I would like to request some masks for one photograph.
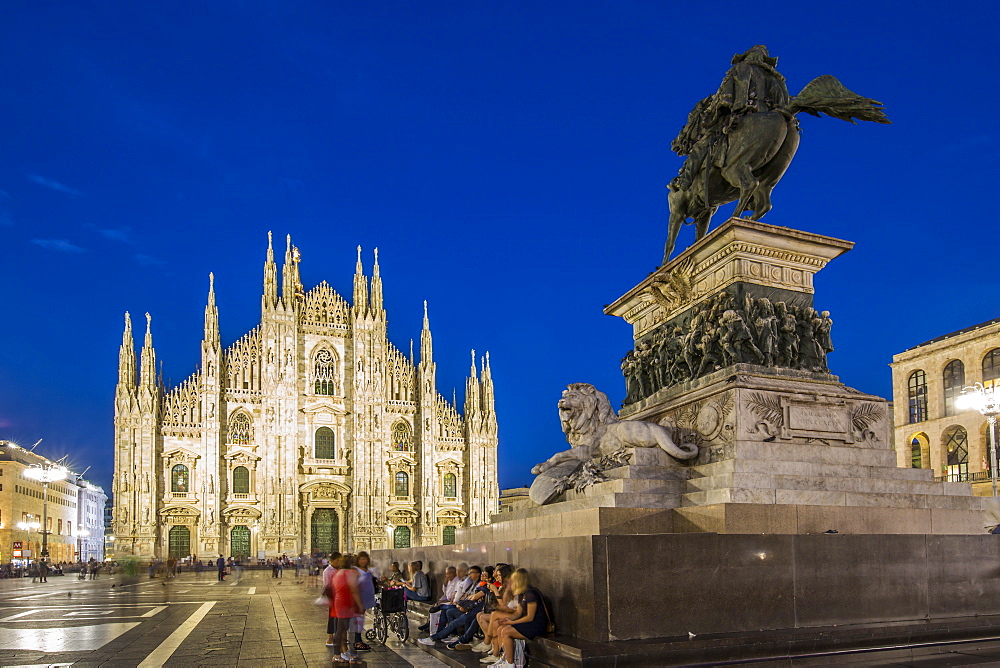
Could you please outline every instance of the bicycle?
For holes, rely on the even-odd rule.
[[[385,589],[380,593],[376,595],[376,604],[372,610],[373,619],[372,628],[366,631],[365,635],[367,640],[375,640],[384,645],[388,637],[390,631],[396,635],[401,642],[405,642],[409,636],[409,628],[405,601],[402,589]]]

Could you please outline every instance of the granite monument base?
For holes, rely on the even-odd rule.
[[[767,631],[869,624],[919,623],[1000,614],[1000,541],[997,536],[875,535],[758,535],[660,534],[548,538],[374,551],[372,557],[377,566],[420,559],[434,580],[441,584],[445,567],[463,562],[470,564],[508,563],[528,569],[533,581],[549,600],[560,635],[591,642],[614,643],[621,641],[687,638],[691,632],[703,640],[715,634],[743,634],[746,638]]]

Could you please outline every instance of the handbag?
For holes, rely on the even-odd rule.
[[[554,622],[544,597],[539,591],[538,595],[541,600],[543,608],[545,612],[547,620],[546,628],[546,632],[550,634],[556,632],[556,626]]]
[[[321,594],[313,603],[318,606],[324,607],[328,607],[332,604],[334,595],[330,586],[325,586]]]

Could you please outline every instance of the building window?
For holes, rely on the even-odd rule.
[[[394,548],[401,549],[410,547],[410,531],[409,527],[403,526],[397,526],[394,531]]]
[[[453,498],[457,497],[457,476],[453,473],[445,473],[443,481],[443,496],[447,498]]]
[[[404,497],[409,495],[409,477],[407,473],[402,471],[398,471],[395,476],[395,496],[400,497]]]
[[[335,436],[333,431],[327,427],[321,427],[315,432],[314,451],[314,457],[317,459],[335,459]]]
[[[185,493],[189,491],[189,474],[188,467],[179,463],[173,467],[171,471],[171,492]]]
[[[960,395],[965,383],[964,365],[961,360],[956,359],[948,363],[945,368],[943,374],[944,392],[945,414],[947,416],[956,415],[955,405],[954,407],[955,398]]]
[[[445,545],[454,545],[456,538],[456,526],[444,526],[442,534],[442,543]]]
[[[62,519],[58,519],[57,530],[57,535],[62,535],[63,525],[63,521]]]
[[[314,364],[314,393],[318,395],[324,395],[333,396],[337,394],[336,389],[336,357],[328,349],[323,349],[316,354]]]
[[[232,474],[233,484],[233,494],[250,494],[250,474],[248,469],[243,466],[239,466],[234,469]]]
[[[394,424],[392,428],[392,440],[394,451],[407,452],[412,451],[412,433],[407,423],[403,421],[399,421]]]
[[[927,392],[926,375],[923,370],[916,370],[909,376],[908,385],[909,423],[916,423],[927,420]]]
[[[251,422],[248,416],[243,413],[239,413],[233,419],[230,425],[230,438],[229,442],[235,444],[249,445],[253,439],[253,430]]]
[[[921,443],[918,438],[914,437],[911,442],[911,468],[922,468]]]
[[[1000,348],[995,348],[987,353],[984,357],[982,363],[982,382],[985,387],[992,387],[997,379],[1000,378]]]
[[[968,442],[966,430],[962,426],[954,425],[949,427],[943,432],[942,439],[947,455],[947,471],[948,479],[952,481],[964,481],[968,479]]]

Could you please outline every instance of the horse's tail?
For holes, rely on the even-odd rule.
[[[883,112],[881,102],[861,96],[847,89],[837,78],[830,75],[821,75],[806,85],[799,94],[791,100],[788,109],[793,114],[803,112],[819,117],[821,113],[855,124],[854,119],[886,124],[892,123]]]

